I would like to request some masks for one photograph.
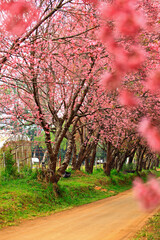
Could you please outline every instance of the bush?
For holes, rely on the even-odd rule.
[[[13,155],[11,154],[11,150],[9,149],[5,151],[5,169],[6,170],[2,171],[1,176],[2,179],[7,180],[11,178],[16,178],[18,175],[16,163],[17,162],[13,159]]]
[[[39,177],[42,176],[42,170],[40,169],[34,169],[32,170],[31,179],[39,179],[39,180],[43,177]]]
[[[41,169],[37,169],[36,167],[36,169],[32,169],[28,166],[25,166],[21,169],[20,174],[20,178],[26,178],[31,180],[32,179],[38,179],[39,177],[42,173],[41,174],[42,170]]]
[[[136,167],[134,163],[129,163],[131,164],[124,164],[122,170],[122,171],[127,172],[134,172],[136,169]]]
[[[119,175],[119,173],[116,169],[112,169],[110,174],[111,176],[118,175]]]
[[[20,177],[23,178],[30,177],[32,174],[32,169],[28,166],[23,166],[25,167],[21,168],[20,173]]]

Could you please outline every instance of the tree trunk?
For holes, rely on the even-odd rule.
[[[90,158],[86,158],[85,161],[85,171],[88,173],[90,173]]]
[[[139,159],[138,171],[142,171],[143,164],[143,160],[144,154],[146,150],[146,149],[145,147],[142,151],[141,149],[141,153]]]
[[[42,161],[42,163],[45,163],[45,160],[47,156],[48,152],[49,151],[45,150]]]
[[[154,164],[154,160],[152,158],[151,160],[150,169],[153,170]]]
[[[126,152],[122,154],[119,164],[117,169],[118,173],[122,168],[126,160],[128,154],[127,150]]]
[[[88,158],[92,149],[92,143],[91,143],[86,146],[82,146],[79,153],[78,158],[76,162],[76,166],[75,164],[74,170],[80,170],[80,168],[82,164],[85,160],[86,159]]]
[[[136,153],[137,153],[137,161],[136,168],[136,172],[138,172],[139,165],[141,153],[142,151],[142,147],[140,145],[139,147]]]
[[[92,154],[90,162],[90,173],[93,173],[93,169],[95,161],[96,155],[96,149],[98,142],[95,147],[92,151]]]
[[[76,162],[72,168],[72,170],[80,170],[83,160],[83,159],[82,155],[81,158],[79,155],[76,161]]]
[[[106,163],[105,167],[104,172],[107,176],[110,176],[110,174],[112,167],[112,155],[111,142],[107,142],[107,156]]]
[[[115,159],[114,164],[114,168],[117,169],[118,167],[118,156],[116,156]]]
[[[67,149],[63,163],[61,165],[57,171],[55,175],[56,175],[54,183],[57,183],[62,176],[65,172],[65,170],[66,170],[68,166],[72,155],[73,143],[73,136],[71,136],[70,140],[69,138]]]
[[[159,162],[160,162],[158,158],[157,157],[155,167],[158,168],[159,166]]]
[[[73,147],[72,160],[72,169],[74,169],[76,165],[76,144],[74,141]]]
[[[129,158],[129,162],[127,163],[132,164],[136,151],[136,147],[132,154]]]
[[[90,157],[86,159],[85,164],[85,168],[86,172],[91,174],[92,172],[93,174],[93,170],[96,154],[96,150],[97,144],[95,144],[91,153]]]
[[[75,170],[80,170],[80,168],[84,159],[83,157],[85,150],[84,143],[83,143],[80,148],[78,156],[75,162],[74,161],[74,166],[72,166],[72,169]]]
[[[148,157],[148,164],[146,168],[148,171],[150,169],[151,161],[150,157],[149,159]]]

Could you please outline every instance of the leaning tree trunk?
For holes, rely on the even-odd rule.
[[[78,156],[74,161],[74,164],[72,166],[72,170],[80,170],[80,168],[84,159],[83,155],[85,151],[85,147],[83,143],[80,148],[80,150]]]
[[[150,169],[153,170],[154,166],[154,159],[151,160]]]
[[[87,168],[87,172],[89,173],[93,173],[93,169],[95,161],[96,156],[96,152],[99,139],[100,135],[100,128],[99,128],[96,134],[96,140],[98,141],[91,143],[90,148],[90,153],[89,151],[90,156],[89,160],[90,160],[88,165]]]
[[[117,170],[119,173],[122,168],[126,160],[128,154],[127,150],[125,153],[123,153],[120,159]]]
[[[88,173],[90,173],[90,157],[89,157],[85,159],[85,171]]]
[[[90,173],[93,173],[93,169],[95,161],[96,155],[96,150],[97,144],[94,149],[93,148],[90,162]]]
[[[85,168],[86,172],[91,174],[92,172],[93,174],[93,169],[95,161],[96,154],[96,150],[97,144],[94,144],[93,147],[92,151],[89,157],[89,159],[88,157],[85,161]]]
[[[69,138],[67,149],[63,163],[61,165],[57,171],[55,175],[56,175],[56,180],[55,182],[56,184],[65,172],[68,166],[72,155],[73,143],[73,136],[71,136],[70,140]]]
[[[160,163],[159,159],[157,157],[155,167],[158,168],[159,167],[159,163]]]
[[[74,141],[73,145],[72,158],[72,168],[73,170],[76,166],[76,151],[77,153],[76,148],[76,144]]]
[[[141,149],[141,153],[139,158],[138,171],[142,171],[143,163],[143,159],[146,149],[145,147],[142,151]]]
[[[87,146],[84,146],[84,144],[81,146],[78,156],[76,163],[73,169],[74,170],[80,170],[82,164],[85,160],[86,159],[87,159],[90,154],[90,153],[92,149],[92,144],[90,143],[89,142]]]
[[[114,163],[113,168],[117,169],[118,167],[118,157],[116,155]]]
[[[139,164],[142,150],[142,147],[140,145],[139,147],[136,153],[137,153],[137,161],[136,168],[136,172],[138,172]]]
[[[42,161],[42,163],[46,163],[45,162],[48,152],[49,151],[45,150]]]
[[[111,142],[107,142],[107,157],[105,166],[104,171],[104,173],[108,176],[110,176],[110,171],[111,173],[113,159],[112,158],[112,148],[111,150],[112,147]]]
[[[150,157],[146,158],[148,159],[147,163],[146,166],[147,164],[146,169],[149,170],[150,168],[151,162],[151,158]]]
[[[132,164],[136,151],[136,147],[135,149],[132,154],[131,154],[129,158],[129,162],[127,163]]]

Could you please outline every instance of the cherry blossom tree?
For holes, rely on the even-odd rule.
[[[90,93],[90,88],[94,83],[102,67],[103,60],[100,61],[101,56],[105,57],[103,53],[103,49],[98,42],[94,35],[94,30],[97,26],[97,20],[94,16],[94,11],[90,8],[86,8],[82,2],[79,6],[75,1],[73,5],[68,3],[63,9],[63,11],[59,11],[56,16],[51,17],[38,27],[36,31],[26,38],[24,43],[11,53],[13,54],[4,62],[1,71],[1,97],[3,94],[3,99],[1,102],[1,107],[6,114],[11,116],[13,122],[17,120],[22,124],[36,124],[41,126],[45,133],[45,141],[50,161],[48,172],[49,172],[49,180],[56,183],[64,172],[68,165],[71,157],[75,132],[76,126],[81,114],[80,110],[86,102],[86,96]],[[68,138],[68,145],[64,161],[60,168],[56,171],[58,153],[62,142],[64,138]],[[55,141],[51,142],[51,133],[55,133]],[[82,10],[81,6],[85,7]],[[86,26],[86,21],[89,24]]]

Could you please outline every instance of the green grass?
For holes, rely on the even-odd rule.
[[[98,169],[92,174],[86,174],[82,172],[78,171],[72,173],[71,177],[67,179],[63,178],[59,181],[59,196],[55,197],[53,190],[52,184],[47,184],[36,180],[26,176],[22,179],[15,179],[3,181],[0,181],[0,228],[11,225],[17,224],[21,219],[32,218],[36,216],[42,216],[47,215],[51,213],[60,211],[88,203],[108,197],[115,195],[130,188],[132,185],[132,181],[136,174],[123,174],[121,173],[117,174],[117,172],[113,170],[110,177],[105,176],[102,169]],[[142,173],[144,179],[146,174]]]
[[[160,212],[159,210],[157,214],[156,214],[151,218],[149,220],[144,228],[138,232],[134,238],[131,240],[159,240],[160,238]]]

